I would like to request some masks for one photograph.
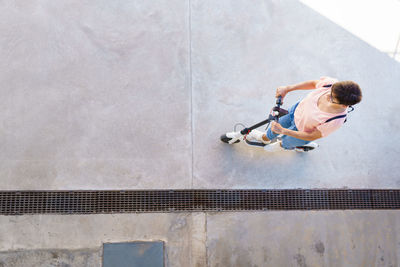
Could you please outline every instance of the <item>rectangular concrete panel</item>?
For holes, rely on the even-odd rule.
[[[192,1],[192,47],[193,93],[194,97],[193,114],[194,133],[193,146],[194,155],[193,188],[400,188],[400,178],[394,170],[399,169],[400,141],[398,133],[400,118],[391,116],[399,110],[400,100],[396,95],[400,73],[400,64],[354,36],[329,20],[297,1],[260,1],[250,4],[246,1]],[[363,91],[363,100],[349,116],[346,124],[334,134],[316,141],[321,145],[318,149],[307,154],[288,152],[267,153],[262,149],[239,144],[229,146],[219,140],[220,135],[234,130],[236,122],[249,126],[265,119],[275,103],[275,91],[278,86],[294,84],[307,80],[318,80],[322,76],[330,76],[343,80],[353,80],[360,84]],[[307,95],[308,91],[294,91],[285,98],[284,107],[288,108]],[[238,124],[237,129],[244,128]]]
[[[399,236],[400,226],[399,222],[400,216],[397,211],[338,211],[316,212],[295,212],[238,213],[212,214],[207,214],[207,253],[210,267],[223,266],[352,266],[356,267],[369,266],[398,266],[400,257],[400,241]]]
[[[88,267],[101,266],[101,251],[99,247],[98,249],[65,250],[56,249],[38,250],[21,250],[0,252],[0,266],[15,267],[23,266],[26,267],[46,267],[61,266],[66,267],[71,266]]]
[[[189,7],[186,1],[154,1],[150,2],[98,1],[35,1],[28,3],[7,1],[0,4],[0,94],[2,99],[0,107],[0,176],[2,189],[47,189],[142,188],[188,188],[191,184],[191,139],[189,68]]]
[[[102,243],[112,243],[133,242],[139,240],[147,242],[164,242],[166,266],[193,266],[197,267],[210,266],[369,266],[397,266],[400,258],[399,222],[400,218],[397,211],[280,211],[229,213],[156,214],[56,216],[0,216],[1,230],[0,251],[0,262],[7,264],[14,262],[24,266],[51,266],[57,263],[71,264],[75,262],[81,266],[91,266],[100,262]]]
[[[395,113],[400,105],[395,81],[400,75],[400,64],[297,1],[263,1],[250,5],[245,1],[160,1],[150,3],[100,2],[32,2],[25,5],[15,2],[3,2],[0,7],[0,72],[0,94],[4,97],[0,109],[0,144],[0,177],[3,189],[117,189],[158,188],[333,188],[350,187],[373,188],[399,188],[400,180],[392,169],[399,169],[400,135],[382,138],[383,132],[397,132],[399,119],[389,115]],[[341,130],[319,141],[321,147],[309,154],[283,153],[268,154],[262,150],[241,145],[227,146],[219,141],[220,134],[233,130],[235,123],[241,122],[248,126],[265,118],[274,103],[275,87],[321,77],[328,74],[341,80],[355,80],[363,87],[364,99]],[[307,92],[294,92],[285,99],[285,106],[289,107],[304,96]]]
[[[164,242],[166,266],[204,266],[205,258],[205,248],[204,244],[205,232],[205,214],[171,213],[169,214],[123,214],[107,215],[53,216],[49,215],[43,216],[0,216],[0,251],[5,253],[0,254],[0,261],[14,256],[13,251],[44,250],[100,250],[104,243],[127,243],[136,241],[147,242]],[[44,266],[49,266],[53,259],[47,255],[43,255]],[[98,262],[98,256],[93,256]]]
[[[126,243],[111,243],[103,245],[103,267],[139,267],[143,266],[150,267],[164,267],[164,246],[163,242],[128,242]]]

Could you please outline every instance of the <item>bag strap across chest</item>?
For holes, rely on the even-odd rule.
[[[348,107],[352,109],[351,110],[347,112],[348,113],[344,115],[339,115],[331,118],[324,122],[327,123],[333,120],[342,118],[346,118],[344,122],[345,123],[347,122],[347,114],[349,113],[353,111],[354,109],[354,107],[350,106]],[[327,84],[329,85],[325,85],[322,87],[328,88],[332,87],[332,84]]]

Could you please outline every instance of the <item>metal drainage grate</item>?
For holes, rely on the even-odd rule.
[[[298,190],[140,190],[118,191],[0,191],[0,215],[42,214],[87,214],[110,213],[134,213],[157,212],[185,212],[218,211],[252,211],[275,210],[323,210],[366,209],[400,209],[400,190],[364,190],[360,189],[348,190]]]

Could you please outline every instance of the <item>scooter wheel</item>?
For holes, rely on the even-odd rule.
[[[229,143],[229,142],[232,138],[227,137],[225,134],[223,135],[221,135],[220,140],[225,143]],[[238,143],[241,141],[239,140],[238,140],[233,143]]]

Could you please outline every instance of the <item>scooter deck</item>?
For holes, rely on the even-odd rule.
[[[232,138],[227,137],[225,134],[223,135],[221,135],[220,140],[225,143],[228,143],[229,145],[229,142]],[[233,143],[238,143],[241,141],[239,140],[238,140]]]

